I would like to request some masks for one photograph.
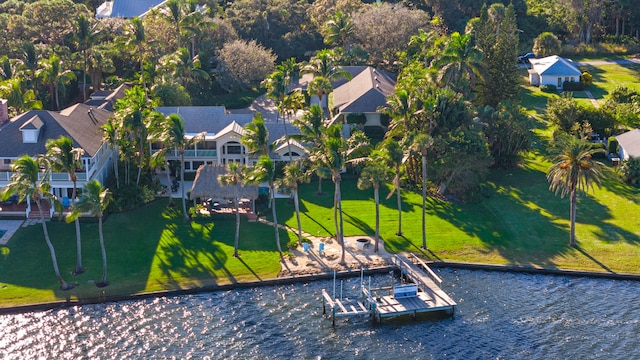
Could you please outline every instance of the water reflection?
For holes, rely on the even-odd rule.
[[[440,273],[444,280],[446,290],[459,304],[452,319],[387,321],[381,326],[373,326],[367,318],[340,319],[335,329],[321,314],[320,289],[333,287],[329,280],[305,284],[250,289],[78,307],[45,312],[0,316],[0,347],[8,359],[44,358],[99,358],[254,359],[277,358],[318,359],[443,359],[502,359],[575,358],[604,359],[633,357],[640,345],[635,334],[640,331],[639,286],[637,282],[582,278],[442,269]],[[357,289],[358,278],[345,280],[345,292]],[[384,285],[388,278],[379,276],[373,279]]]

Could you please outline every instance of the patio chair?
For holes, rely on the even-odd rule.
[[[319,254],[324,254],[325,246],[325,245],[322,241],[319,245],[319,249],[318,250]]]
[[[309,245],[307,242],[303,242],[303,249],[305,253],[309,253],[310,250]]]
[[[64,208],[68,208],[70,205],[70,200],[67,196],[63,197],[62,204]]]

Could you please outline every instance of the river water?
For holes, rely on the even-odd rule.
[[[15,359],[356,359],[640,359],[640,282],[448,269],[438,269],[445,290],[458,304],[453,318],[389,320],[374,326],[368,318],[337,319],[335,329],[329,319],[321,315],[321,288],[333,291],[332,281],[320,281],[303,284],[267,287],[84,306],[49,311],[0,316],[0,358]],[[344,279],[344,293],[356,294],[360,279]],[[377,274],[372,280],[374,284],[388,285],[391,277]]]

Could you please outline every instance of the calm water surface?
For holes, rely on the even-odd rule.
[[[85,306],[52,311],[0,316],[0,358],[15,359],[377,359],[640,359],[640,282],[442,269],[440,273],[446,290],[459,304],[453,318],[392,321],[374,327],[367,318],[338,319],[336,328],[331,327],[331,320],[321,315],[320,293],[322,288],[332,289],[332,281],[321,281],[304,284],[261,288]],[[360,279],[345,280],[345,292],[355,293]],[[381,285],[389,284],[389,276],[375,276],[372,281]]]

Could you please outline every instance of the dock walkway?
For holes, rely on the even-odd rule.
[[[379,322],[386,318],[404,315],[411,315],[415,317],[420,313],[440,311],[452,315],[457,304],[454,300],[441,289],[440,285],[442,281],[423,261],[413,255],[410,258],[402,255],[394,255],[392,262],[408,284],[384,288],[385,292],[391,290],[392,294],[379,296],[375,293],[376,289],[368,289],[361,280],[362,297],[360,301],[340,298],[333,298],[323,289],[322,294],[323,314],[327,314],[327,306],[330,310],[334,326],[336,317],[343,317],[369,315]]]

